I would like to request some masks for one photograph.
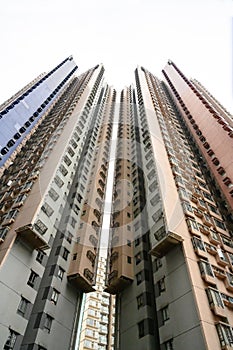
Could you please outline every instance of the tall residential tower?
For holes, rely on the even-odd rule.
[[[116,328],[115,349],[160,349],[233,349],[233,243],[232,239],[233,219],[232,213],[233,183],[233,122],[231,117],[217,101],[196,81],[189,81],[180,71],[170,60],[164,70],[165,81],[161,81],[141,66],[135,70],[136,86],[124,89],[121,94],[121,99],[111,224],[111,236],[109,246],[107,291],[116,295]]]
[[[66,81],[62,88],[53,95],[48,107],[2,167],[1,185],[0,222],[0,265],[1,296],[0,307],[0,348],[5,349],[58,349],[74,349],[77,336],[77,330],[83,293],[94,290],[99,249],[100,233],[108,165],[109,149],[115,100],[115,91],[103,82],[104,67],[99,65],[78,76]],[[19,117],[19,124],[24,119]]]
[[[82,347],[94,349],[98,346],[103,350],[111,348],[111,322],[107,328],[106,317],[99,321],[99,300],[107,305],[106,293],[116,295],[114,350],[203,350],[233,349],[233,166],[232,162],[233,140],[233,121],[231,116],[197,80],[188,80],[173,62],[169,61],[163,71],[164,80],[160,80],[143,67],[138,67],[135,72],[135,84],[125,88],[119,95],[119,109],[118,122],[114,127],[117,135],[109,244],[107,263],[105,292],[98,291],[98,266],[105,197],[114,118],[116,113],[116,91],[103,81],[104,67],[98,65],[79,76],[73,75],[77,68],[71,56],[47,75],[43,74],[0,107],[0,125],[7,131],[0,134],[1,151],[0,230],[0,348],[29,350],[76,349],[78,338]],[[100,298],[89,309],[99,329],[89,324],[86,333],[78,334],[81,320],[88,321],[89,310],[85,309],[83,318],[83,293],[94,292],[96,288]],[[98,343],[92,339],[98,337]]]

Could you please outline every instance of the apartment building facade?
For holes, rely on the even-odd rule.
[[[104,291],[105,281],[106,263],[106,259],[104,256],[100,256],[97,269],[96,287],[96,291],[91,293],[86,294],[84,305],[84,309],[79,343],[78,350],[86,350],[90,349],[101,350],[114,350],[114,335],[115,331],[114,327],[115,323],[115,297],[112,295]]]
[[[74,73],[78,67],[70,56],[48,74],[41,75],[0,107],[0,124],[6,132],[0,134],[1,153],[0,174],[1,178],[0,201],[0,276],[1,288],[0,311],[0,347],[4,349],[40,350],[57,349],[76,349],[78,337],[80,349],[148,350],[221,349],[229,350],[233,348],[233,230],[233,170],[232,161],[233,139],[233,123],[230,115],[199,82],[187,79],[173,62],[169,61],[163,71],[164,81],[157,78],[142,66],[135,70],[135,84],[122,90],[120,96],[109,247],[106,268],[106,286],[103,293],[99,283],[103,281],[105,264],[99,253],[113,121],[116,102],[116,91],[103,81],[104,68],[100,64],[77,77]],[[88,303],[82,315],[83,296],[85,292]],[[78,334],[81,318],[84,324],[83,330]],[[112,295],[116,295],[114,327],[114,304]],[[115,333],[113,346],[112,339],[113,329]]]
[[[135,70],[136,87],[125,89],[122,93],[120,116],[119,133],[119,145],[116,159],[112,217],[112,232],[109,246],[107,291],[116,295],[116,326],[115,349],[122,349],[229,349],[233,348],[232,289],[233,266],[232,219],[232,150],[233,146],[232,133],[233,122],[231,117],[215,99],[197,82],[189,81],[170,60],[164,70],[165,81],[161,81],[141,66]],[[121,152],[120,144],[125,144]]]
[[[9,159],[3,164],[1,180],[1,210],[0,253],[1,267],[0,271],[1,291],[0,312],[1,318],[0,335],[0,347],[4,349],[74,349],[77,336],[77,330],[83,293],[94,290],[99,249],[100,232],[107,174],[108,157],[115,100],[115,91],[103,82],[103,66],[99,65],[77,77],[73,77],[64,85],[59,94],[54,96],[50,106],[20,144]]]
[[[2,166],[10,157],[24,138],[32,129],[38,121],[50,107],[56,97],[62,90],[65,85],[73,75],[77,68],[72,56],[70,56],[64,60],[48,73],[42,73],[35,79],[6,101],[0,106],[0,166]]]

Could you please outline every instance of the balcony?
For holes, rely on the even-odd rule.
[[[170,231],[166,232],[165,230],[161,230],[164,232],[159,232],[155,233],[155,237],[158,241],[152,249],[151,248],[150,254],[159,258],[165,255],[175,246],[179,244],[183,241],[183,238],[177,234],[173,232]]]
[[[215,285],[216,283],[216,282],[215,278],[207,273],[204,273],[204,271],[201,275],[201,276],[206,283]]]
[[[196,236],[200,236],[200,233],[198,225],[196,221],[191,219],[187,219],[187,223],[189,230],[190,233]]]
[[[222,307],[215,304],[211,304],[210,307],[212,311],[213,311],[215,315],[222,317],[226,317],[225,309]]]
[[[220,243],[219,237],[216,231],[210,230],[209,233],[208,237],[210,242],[216,245],[219,245]]]
[[[201,276],[207,283],[216,285],[215,276],[213,270],[210,264],[207,262],[203,260],[201,260],[198,262],[201,274]]]
[[[203,201],[199,199],[197,202],[197,205],[198,209],[202,210],[206,210],[206,206],[204,202],[205,201]]]
[[[213,224],[210,217],[208,215],[204,214],[202,218],[202,220],[203,224],[209,227],[211,227]]]
[[[203,212],[202,210],[195,208],[193,211],[196,216],[200,218],[202,218],[204,213]]]
[[[225,253],[223,253],[221,249],[217,248],[218,255],[217,253],[216,258],[216,259],[218,263],[219,264],[224,267],[230,264],[229,263],[229,262]]]
[[[88,277],[87,272],[85,277],[80,274],[81,273],[75,272],[71,272],[67,274],[68,280],[71,284],[72,284],[78,289],[86,293],[92,292],[95,291],[95,290],[91,284],[93,283],[93,274],[87,269],[84,270],[88,270],[89,274],[91,273],[91,275],[89,278]],[[91,281],[90,282],[86,279],[88,278]]]
[[[225,305],[231,309],[233,308],[233,298],[229,296],[227,296],[227,299],[223,299]]]
[[[194,195],[191,196],[191,201],[195,203],[198,203],[198,198]]]
[[[210,307],[214,314],[221,317],[226,317],[224,303],[220,292],[217,290],[213,288],[207,288],[206,291]]]
[[[214,274],[216,274],[214,275],[220,279],[225,279],[226,277],[226,275],[224,269],[218,268],[220,267],[212,266]]]
[[[208,227],[204,225],[198,224],[200,232],[206,235],[209,235],[210,232],[209,227]]]
[[[131,277],[123,275],[119,276],[117,270],[115,270],[111,272],[108,277],[108,285],[105,289],[104,291],[109,293],[112,294],[117,294],[124,290],[127,287],[132,283],[133,279]]]
[[[21,238],[25,241],[34,249],[38,249],[45,250],[49,248],[50,248],[48,244],[44,238],[33,229],[33,225],[31,224],[17,228],[16,230],[17,234],[19,234]]]
[[[197,198],[197,199],[201,197],[202,195],[200,190],[198,189],[200,188],[195,187],[193,192],[192,195],[192,196]]]
[[[233,275],[229,273],[226,273],[225,279],[224,282],[226,289],[232,292],[233,290]]]

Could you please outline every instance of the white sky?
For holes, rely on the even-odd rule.
[[[165,65],[168,59],[172,59],[188,78],[196,78],[233,114],[232,73],[232,32],[233,0],[81,0],[3,0],[0,6],[0,40],[1,44],[0,67],[0,103],[4,101],[42,72],[48,71],[68,56],[72,54],[79,68],[79,74],[99,63],[103,63],[106,69],[105,76],[108,83],[119,89],[134,82],[134,70],[137,65],[142,65],[160,78],[162,69]]]

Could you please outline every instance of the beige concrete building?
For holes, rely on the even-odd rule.
[[[0,348],[5,349],[39,350],[54,349],[59,350],[74,349],[83,294],[94,290],[99,252],[100,237],[109,157],[109,150],[116,91],[103,82],[104,69],[102,65],[98,65],[79,76],[64,76],[63,82],[50,95],[50,107],[43,113],[43,108],[39,107],[41,115],[39,119],[10,156],[1,168],[0,211],[0,275],[1,289],[0,312]],[[37,118],[40,112],[36,111],[31,118]],[[27,106],[33,110],[35,104],[30,104],[29,100]],[[26,133],[26,126],[19,132]],[[14,125],[14,114],[10,125]],[[2,118],[9,114],[4,112]]]
[[[98,264],[95,291],[86,295],[84,303],[84,308],[82,324],[80,336],[80,340],[78,350],[86,350],[90,349],[103,350],[114,350],[114,335],[115,331],[114,327],[115,321],[115,297],[108,293],[104,292],[105,281],[106,275],[106,257],[100,256]]]
[[[170,60],[163,72],[166,79],[162,82],[141,66],[135,70],[136,88],[126,88],[121,94],[121,102],[118,149],[115,171],[112,222],[112,231],[109,250],[107,291],[116,295],[116,329],[115,348],[128,350],[173,349],[185,350],[208,349],[233,349],[233,250],[232,231],[233,217],[232,213],[233,169],[232,159],[233,143],[233,119],[216,100],[196,81],[189,81]]]
[[[232,156],[233,146],[233,118],[198,81],[188,79],[170,60],[163,71],[164,82],[142,67],[135,70],[135,84],[125,88],[120,95],[110,234],[107,263],[99,256],[108,170],[112,140],[112,131],[116,102],[116,90],[103,82],[104,67],[98,65],[79,76],[73,76],[77,68],[71,56],[47,74],[41,75],[0,107],[0,291],[0,349],[29,350],[76,350],[78,337],[80,349],[113,350],[233,350],[233,172]],[[82,332],[78,334],[81,318],[83,323]],[[106,265],[106,286],[103,292]],[[114,297],[116,301],[114,317]]]

